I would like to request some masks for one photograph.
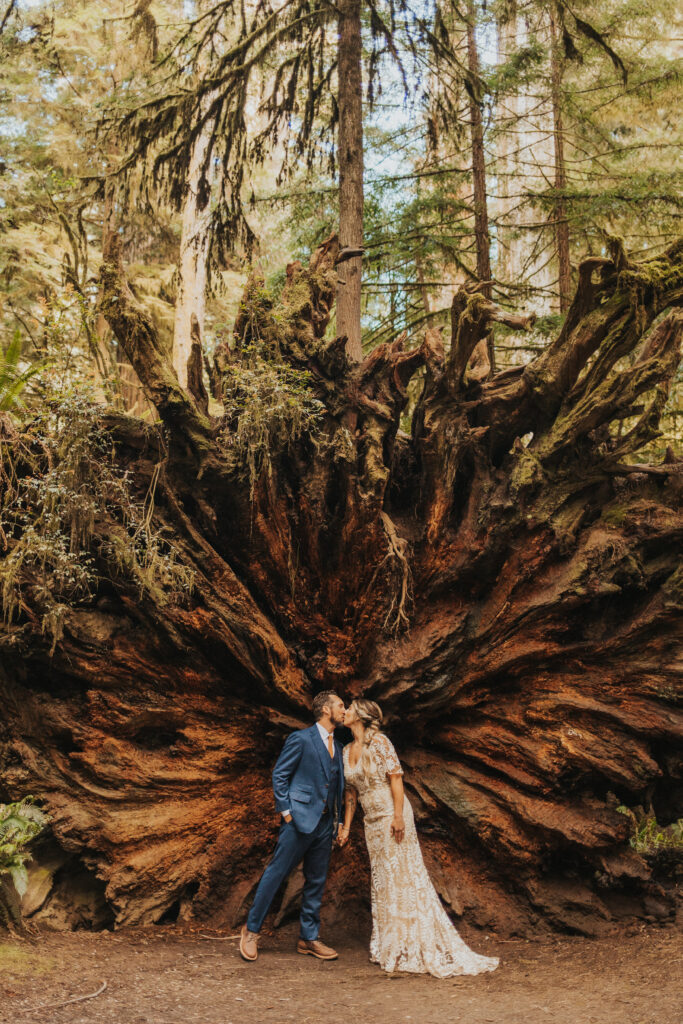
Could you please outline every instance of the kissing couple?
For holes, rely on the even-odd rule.
[[[347,710],[338,694],[324,690],[313,699],[314,726],[290,734],[272,772],[275,806],[282,819],[274,854],[262,876],[240,938],[240,953],[247,962],[257,960],[260,929],[277,891],[296,865],[303,861],[304,883],[297,952],[324,960],[337,960],[338,953],[319,939],[321,903],[335,834],[340,848],[346,845],[359,798],[363,809],[365,835],[371,866],[372,933],[369,958],[387,972],[428,973],[440,978],[495,970],[499,960],[474,953],[461,939],[442,906],[424,865],[411,806],[404,792],[400,762],[388,737],[380,731],[383,713],[376,703],[363,699],[354,700]],[[351,730],[354,740],[344,748],[334,739],[334,729],[343,724]],[[337,827],[343,806],[344,823]]]

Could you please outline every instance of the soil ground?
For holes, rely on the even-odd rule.
[[[591,939],[562,936],[534,942],[522,940],[499,941],[480,935],[464,935],[476,950],[501,957],[501,966],[493,975],[445,980],[405,975],[388,976],[368,962],[366,941],[348,934],[324,935],[328,942],[334,940],[341,957],[329,964],[295,954],[296,924],[263,938],[261,956],[255,965],[240,960],[236,940],[212,938],[210,932],[171,926],[115,933],[42,933],[28,940],[5,940],[0,946],[0,1003],[3,1021],[48,1024],[307,1024],[403,1024],[650,1024],[679,1024],[683,1019],[683,934],[673,929],[644,928],[626,936]],[[44,1005],[95,992],[105,980],[108,987],[96,998],[56,1008]]]

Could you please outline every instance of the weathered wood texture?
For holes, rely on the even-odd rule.
[[[234,348],[216,353],[215,384],[255,336],[278,358],[311,374],[311,387],[326,407],[322,438],[276,453],[252,495],[225,455],[226,424],[211,420],[180,387],[160,355],[151,323],[126,286],[114,240],[103,267],[103,311],[161,415],[159,430],[125,417],[108,420],[118,455],[143,493],[163,457],[154,515],[172,531],[198,582],[191,601],[160,608],[123,586],[103,589],[91,604],[70,610],[64,636],[51,659],[27,585],[22,617],[2,635],[0,761],[4,793],[45,795],[59,848],[98,877],[101,902],[119,924],[148,923],[180,914],[232,925],[239,919],[274,839],[270,770],[287,730],[308,721],[312,693],[331,685],[347,699],[362,693],[380,702],[406,767],[406,781],[436,885],[456,916],[504,932],[565,928],[591,933],[633,916],[668,917],[673,902],[628,844],[630,822],[615,806],[652,803],[664,822],[680,811],[681,672],[683,464],[633,465],[633,455],[657,431],[657,419],[681,354],[681,245],[651,264],[632,265],[617,248],[611,258],[587,261],[562,334],[533,363],[476,382],[468,374],[469,357],[495,320],[523,329],[528,319],[504,313],[482,295],[456,295],[450,345],[434,330],[408,351],[401,340],[378,348],[359,365],[324,335],[336,286],[334,237],[315,253],[309,268],[291,264],[281,306],[273,310],[252,281],[236,328]],[[348,851],[334,855],[327,907],[356,906],[368,886],[359,834]],[[409,437],[398,429],[409,379],[422,369],[425,381]]]

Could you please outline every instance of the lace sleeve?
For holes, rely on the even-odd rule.
[[[388,775],[404,775],[394,747],[385,735],[380,733],[376,737],[373,744],[374,751],[379,767]]]

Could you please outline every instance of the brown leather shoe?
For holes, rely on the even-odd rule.
[[[338,953],[333,949],[325,945],[320,940],[305,940],[300,938],[297,943],[297,953],[304,955],[312,955],[317,958],[323,960],[334,960],[338,958]]]
[[[242,958],[248,961],[256,961],[258,957],[258,948],[259,934],[249,931],[245,925],[241,928],[239,948]]]

